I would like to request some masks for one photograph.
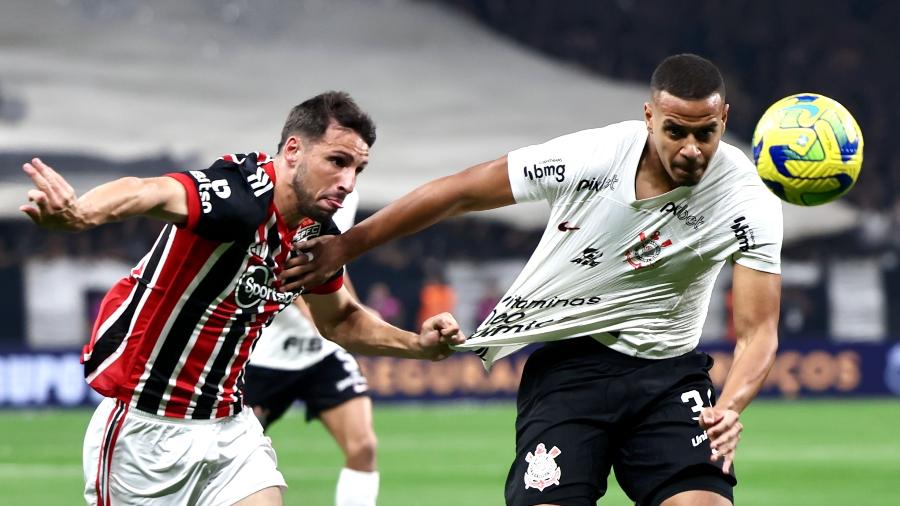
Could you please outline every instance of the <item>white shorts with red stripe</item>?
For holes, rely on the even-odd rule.
[[[84,474],[86,479],[85,498],[88,504],[103,506],[140,504],[153,505],[230,505],[258,491],[273,486],[286,487],[284,479],[277,467],[276,455],[260,424],[249,409],[233,416],[214,420],[190,420],[161,417],[130,408],[122,401],[106,398],[97,407],[85,435],[83,455]]]

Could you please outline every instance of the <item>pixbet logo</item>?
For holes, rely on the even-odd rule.
[[[201,171],[190,170],[189,172],[198,183],[198,188],[199,199],[201,203],[203,213],[208,214],[212,209],[212,205],[210,191],[211,189],[220,199],[225,199],[229,198],[231,194],[231,190],[226,179],[219,179],[214,181],[210,181],[206,174]]]
[[[586,191],[599,192],[603,190],[615,190],[617,185],[620,181],[617,175],[603,178],[593,178],[580,180],[576,186],[576,191]]]
[[[523,174],[526,179],[533,180],[541,179],[545,177],[554,177],[557,182],[561,182],[565,180],[565,174],[566,168],[565,164],[554,164],[549,162],[560,162],[562,159],[550,159],[540,163],[547,165],[534,164],[530,170],[527,166],[523,167]]]
[[[685,225],[696,230],[705,223],[705,217],[700,215],[691,215],[687,208],[687,204],[676,205],[676,202],[669,201],[659,210],[663,213],[669,212],[678,219],[685,222]]]

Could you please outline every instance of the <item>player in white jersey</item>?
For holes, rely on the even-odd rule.
[[[372,421],[372,405],[366,380],[353,356],[335,343],[323,338],[313,324],[308,307],[299,299],[276,316],[257,342],[246,369],[244,391],[246,404],[251,407],[264,428],[268,428],[298,399],[306,403],[306,420],[319,419],[335,439],[345,457],[345,464],[339,475],[335,496],[335,506],[375,506],[380,481],[376,465],[376,438]],[[345,198],[343,205],[331,218],[342,232],[352,227],[358,203],[358,193],[354,191]]]
[[[487,364],[530,342],[548,342],[529,357],[518,391],[517,456],[508,475],[506,498],[509,505],[593,505],[604,493],[610,468],[629,497],[638,504],[693,505],[731,504],[734,479],[732,464],[742,428],[739,415],[757,393],[775,358],[780,297],[780,253],[782,229],[780,202],[765,189],[744,153],[721,141],[728,115],[723,78],[713,63],[693,54],[667,57],[654,72],[643,122],[632,121],[563,136],[541,145],[527,147],[422,186],[336,239],[314,240],[308,246],[317,260],[292,262],[282,274],[296,284],[325,278],[345,261],[389,239],[413,232],[446,217],[533,200],[547,200],[552,214],[541,241],[518,279],[464,347],[478,352]],[[734,360],[718,401],[708,374],[712,359],[696,350],[716,275],[727,260],[733,263],[734,326],[737,336]]]

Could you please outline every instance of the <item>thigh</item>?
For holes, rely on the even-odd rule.
[[[191,455],[192,443],[198,439],[184,434],[183,427],[155,423],[143,420],[135,416],[124,402],[107,398],[98,407],[92,419],[85,439],[84,456],[84,466],[86,479],[85,498],[89,504],[137,504],[162,505],[184,503],[192,503],[200,476],[196,471],[201,465],[202,455]]]
[[[606,491],[610,462],[608,457],[610,438],[608,432],[595,425],[575,422],[545,423],[541,421],[531,421],[526,424],[523,431],[517,434],[516,455],[507,478],[505,490],[506,503],[510,506],[520,506],[542,504],[551,504],[565,506],[593,506]]]
[[[611,464],[611,445],[616,439],[610,432],[611,410],[606,407],[613,396],[601,395],[610,376],[597,375],[598,368],[583,360],[557,359],[558,349],[550,347],[533,352],[524,369],[517,401],[518,411],[516,423],[516,455],[507,477],[505,493],[507,504],[513,506],[552,504],[568,506],[593,505],[607,490],[607,478]]]
[[[102,454],[106,454],[104,443],[110,432],[114,431],[123,412],[114,417],[117,404],[115,400],[110,398],[104,398],[96,408],[86,430],[83,446],[83,473],[85,481],[84,497],[88,504],[100,504],[108,498],[107,485],[108,472],[107,459],[102,458]]]
[[[736,482],[733,471],[726,474],[710,460],[711,450],[706,433],[699,425],[698,418],[701,408],[715,404],[715,391],[707,372],[710,363],[708,357],[686,357],[682,363],[662,364],[653,370],[644,371],[645,378],[635,381],[653,385],[670,385],[660,392],[645,389],[646,393],[653,397],[652,401],[642,406],[629,427],[623,430],[624,436],[615,455],[614,469],[618,482],[629,497],[642,504],[663,486],[671,486],[674,493],[691,490],[690,486],[678,485],[679,482],[694,484],[710,479],[713,485],[699,487],[698,490],[727,489],[728,493]]]
[[[113,410],[102,436],[98,454],[99,465],[95,481],[95,496],[98,504],[144,504],[148,505],[195,504],[203,487],[205,454],[210,440],[208,426],[194,427],[181,422],[170,423],[145,417],[128,408],[120,401],[116,401],[116,406]]]
[[[360,369],[358,363],[352,355],[343,350],[337,350],[307,370],[306,383],[302,397],[306,405],[306,417],[308,421],[319,417],[323,412],[337,407],[355,398],[362,396],[368,396],[368,384]]]
[[[190,503],[203,506],[231,505],[243,500],[250,504],[280,504],[281,490],[287,487],[285,480],[277,467],[277,458],[270,439],[264,435],[262,427],[253,414],[247,409],[216,426],[215,451],[210,453],[207,476],[202,495],[197,501]],[[270,502],[277,494],[278,502]],[[278,493],[267,489],[276,488]]]
[[[372,403],[370,397],[360,395],[335,407],[322,411],[319,415],[320,420],[339,445],[345,458],[345,467],[358,471],[371,472],[377,470],[377,459],[376,455],[377,441],[372,421]]]
[[[713,476],[708,474],[704,476],[697,476],[671,485],[675,488],[666,487],[655,492],[651,498],[642,504],[650,506],[733,506],[733,500],[732,487],[720,476]]]
[[[332,435],[346,454],[354,442],[369,439],[374,439],[374,434],[372,418],[372,403],[370,398],[366,396],[360,396],[351,399],[327,410],[322,411],[319,415],[321,422]]]

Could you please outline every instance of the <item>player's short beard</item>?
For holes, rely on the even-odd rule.
[[[709,165],[705,165],[703,170],[695,180],[691,175],[686,174],[678,179],[673,178],[678,186],[686,186],[690,187],[698,185]],[[683,165],[676,165],[672,164],[670,167],[670,177],[674,176],[676,169],[681,168],[687,170],[691,174],[698,168],[693,166],[686,167]]]
[[[308,185],[306,179],[308,172],[305,162],[301,162],[298,166],[291,184],[292,188],[296,194],[298,210],[302,216],[308,217],[318,222],[327,222],[332,218],[333,214],[321,209],[316,206],[316,197],[307,189]]]
[[[695,179],[688,177],[687,177],[682,180],[678,181],[678,186],[682,186],[691,187],[698,185],[700,183],[700,179]]]

